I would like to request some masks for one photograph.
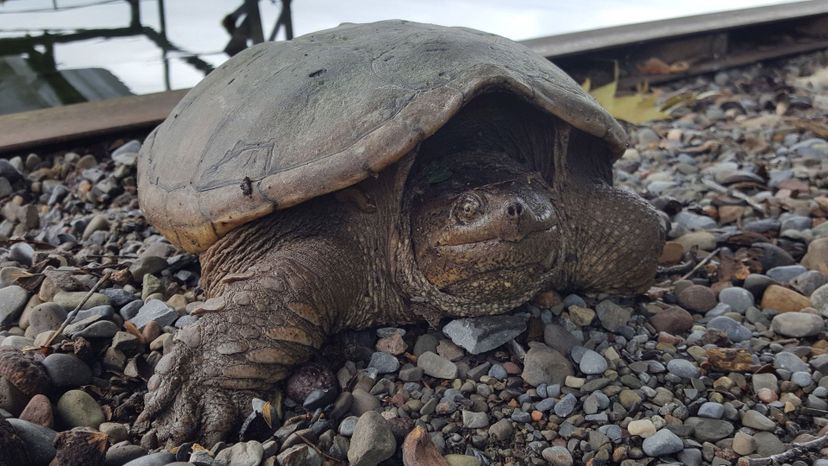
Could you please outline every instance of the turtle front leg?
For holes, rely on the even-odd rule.
[[[358,274],[350,274],[329,259],[342,250],[329,243],[315,241],[315,248],[296,248],[292,251],[275,251],[258,260],[256,265],[243,272],[225,275],[216,289],[221,293],[205,302],[198,323],[181,330],[176,336],[173,350],[158,362],[155,375],[149,381],[144,410],[135,423],[141,432],[154,427],[160,442],[172,446],[191,439],[211,445],[233,433],[240,423],[252,410],[250,400],[255,397],[267,399],[279,381],[287,377],[291,366],[307,361],[321,346],[327,333],[331,328],[334,303],[346,312],[356,290],[360,290]]]

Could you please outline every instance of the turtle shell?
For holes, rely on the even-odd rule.
[[[232,229],[277,210],[289,208],[314,197],[348,187],[394,163],[443,126],[465,104],[481,93],[494,90],[512,93],[589,134],[607,141],[608,165],[624,151],[626,135],[616,121],[559,68],[526,47],[499,36],[465,28],[454,28],[396,20],[364,24],[345,24],[286,42],[259,44],[244,51],[217,68],[187,94],[173,110],[168,118],[150,134],[141,150],[138,167],[139,202],[148,220],[177,245],[191,252],[201,252]]]

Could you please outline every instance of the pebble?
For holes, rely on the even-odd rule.
[[[799,311],[806,307],[810,306],[810,300],[793,290],[777,285],[770,285],[764,292],[761,302],[762,309],[771,309],[780,312],[794,312]]]
[[[609,300],[602,300],[596,307],[596,314],[602,326],[607,330],[611,332],[616,332],[624,326],[627,325],[631,318],[632,314],[632,309],[620,306]]]
[[[371,411],[360,416],[356,424],[347,454],[348,460],[351,466],[374,466],[391,457],[396,450],[396,440],[386,420],[376,412]]]
[[[475,412],[464,410],[462,412],[463,427],[472,429],[481,428],[489,426],[489,420],[488,415],[484,412]]]
[[[776,423],[760,413],[754,410],[748,410],[742,415],[741,419],[742,425],[759,430],[772,431],[776,428]]]
[[[0,288],[0,325],[8,325],[15,321],[19,316],[29,299],[28,292],[20,286],[12,285],[4,288]]]
[[[177,312],[171,307],[162,301],[155,299],[150,299],[139,309],[137,314],[129,321],[141,330],[151,321],[155,321],[161,327],[172,325],[179,316]]]
[[[677,296],[679,304],[685,309],[692,312],[703,313],[708,311],[714,307],[717,303],[716,295],[710,288],[699,285],[691,285],[679,292]]]
[[[372,355],[368,366],[377,370],[379,374],[383,374],[396,372],[400,366],[399,360],[392,354],[385,352],[374,352]]]
[[[514,430],[512,426],[512,422],[505,418],[501,419],[490,426],[488,432],[496,439],[501,442],[506,442],[511,440],[513,435]]]
[[[788,312],[774,316],[771,322],[771,329],[778,334],[789,337],[793,337],[797,338],[814,336],[823,331],[825,327],[825,323],[823,318],[817,315],[803,312]]]
[[[323,462],[322,458],[316,450],[305,444],[291,446],[280,453],[276,457],[277,463],[282,466],[322,466]]]
[[[567,359],[559,352],[544,345],[537,344],[531,347],[527,353],[524,360],[524,368],[521,376],[526,383],[536,387],[541,384],[546,384],[551,385],[558,384],[562,384],[567,377],[573,375],[573,370],[571,365]]]
[[[261,443],[252,439],[251,441],[237,443],[232,446],[221,451],[216,455],[214,463],[218,466],[258,466],[261,462],[264,452],[263,448]]]
[[[790,352],[783,351],[776,354],[774,358],[774,367],[778,369],[783,369],[793,373],[793,372],[808,371],[808,366],[800,357],[795,354]]]
[[[50,378],[53,385],[57,387],[77,387],[91,383],[92,377],[92,372],[88,365],[72,354],[54,353],[46,357],[42,362]]]
[[[54,427],[54,418],[52,406],[50,401],[44,394],[36,394],[30,399],[28,403],[20,414],[19,418],[26,421],[45,427],[52,428]]]
[[[667,364],[667,369],[670,373],[683,378],[697,378],[699,375],[699,371],[698,367],[688,360],[682,359],[672,359]]]
[[[70,311],[78,307],[85,297],[87,296],[88,292],[84,291],[60,291],[53,297],[52,301],[62,306],[65,310]],[[100,293],[92,293],[88,299],[81,308],[84,310],[93,308],[97,306],[109,305],[110,301],[109,297]]]
[[[598,353],[592,350],[586,350],[582,356],[579,365],[581,372],[588,375],[603,374],[608,367],[608,364],[605,358]]]
[[[70,427],[86,426],[87,427],[97,428],[105,420],[103,412],[98,404],[90,395],[83,391],[79,390],[69,390],[60,397],[56,406],[56,410],[63,422]]]
[[[627,427],[627,430],[631,436],[639,436],[643,438],[646,438],[656,433],[656,428],[653,422],[649,419],[642,419],[640,420],[634,420],[629,423]]]
[[[175,457],[172,453],[165,451],[158,452],[135,458],[122,466],[164,466],[174,461]]]
[[[691,314],[687,311],[677,306],[671,306],[667,308],[659,310],[654,314],[649,319],[652,326],[659,332],[665,332],[674,335],[684,333],[690,330],[694,324],[694,320]]]
[[[550,466],[573,466],[573,458],[570,452],[566,448],[558,446],[554,446],[546,448],[541,452],[541,456],[547,461]]]
[[[735,287],[730,287],[724,288],[719,292],[719,302],[722,303],[727,304],[734,312],[743,313],[750,307],[754,305],[754,297],[750,292],[743,288]]]
[[[726,316],[720,316],[712,319],[708,322],[707,327],[719,330],[725,334],[726,334],[729,340],[736,343],[750,339],[752,334],[750,330],[738,322]]]
[[[470,318],[452,320],[442,328],[443,333],[451,339],[453,343],[463,348],[471,354],[479,354],[499,347],[518,336],[526,330],[526,319],[520,316],[505,315]]]
[[[22,439],[27,446],[27,452],[33,464],[39,466],[44,466],[50,464],[56,453],[54,443],[57,433],[52,429],[20,419],[13,419],[7,419],[14,429],[15,433]]]
[[[692,428],[694,438],[700,441],[714,442],[730,436],[734,430],[733,424],[725,420],[697,417],[689,417],[684,422],[685,426]]]
[[[655,457],[669,455],[683,451],[684,445],[681,439],[668,429],[661,429],[654,434],[646,438],[642,444],[642,448],[647,455]]]
[[[457,366],[449,360],[432,352],[425,352],[417,358],[417,366],[422,369],[425,374],[435,378],[446,379],[454,379],[457,375]]]
[[[129,444],[131,443],[125,441],[112,445],[107,451],[105,457],[105,464],[108,466],[120,466],[147,455],[147,450],[137,445]],[[165,453],[170,454],[167,452],[160,452]]]
[[[724,413],[724,407],[722,404],[714,402],[705,402],[699,407],[698,412],[698,416],[701,417],[716,419],[720,419]]]

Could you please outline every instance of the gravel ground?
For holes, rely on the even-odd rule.
[[[735,464],[742,457],[758,458],[788,452],[787,465],[828,464],[818,448],[795,450],[791,444],[811,442],[828,432],[828,221],[828,89],[803,87],[808,77],[828,63],[827,52],[695,78],[656,89],[674,103],[672,120],[628,128],[635,144],[616,165],[617,182],[643,195],[673,221],[656,286],[636,300],[547,292],[508,316],[447,321],[441,329],[416,326],[345,333],[332,338],[316,364],[301,368],[286,386],[285,394],[260,405],[239,433],[242,442],[205,447],[188,443],[173,451],[159,450],[152,436],[141,436],[131,430],[155,363],[170,346],[172,334],[198,318],[188,313],[201,301],[196,258],[176,250],[144,221],[135,196],[135,163],[139,141],[123,141],[69,153],[24,155],[0,162],[0,240],[0,427],[0,459],[15,465],[13,444],[19,438],[32,465],[47,465],[56,454],[59,464],[154,465],[242,465],[401,464],[404,455],[408,465]],[[108,277],[46,351],[24,351],[44,344],[105,273]],[[18,361],[39,360],[49,377],[33,378]]]

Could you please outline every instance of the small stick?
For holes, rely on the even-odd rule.
[[[706,264],[717,254],[721,251],[721,248],[718,248],[713,251],[706,257],[702,260],[692,269],[680,278],[680,280],[685,280],[692,276],[696,272],[702,267]]]
[[[70,324],[78,312],[93,294],[102,286],[105,281],[109,279],[111,272],[107,271],[89,291],[75,308],[69,313],[64,321],[59,328],[53,333],[49,339],[43,346],[45,347],[49,347],[57,336],[63,332],[66,327]]]
[[[782,464],[790,461],[801,455],[803,455],[810,450],[820,449],[828,445],[828,434],[827,434],[810,441],[802,443],[793,443],[789,449],[784,452],[767,457],[759,458],[750,458],[744,457],[739,460],[739,466],[763,466],[773,464]]]

